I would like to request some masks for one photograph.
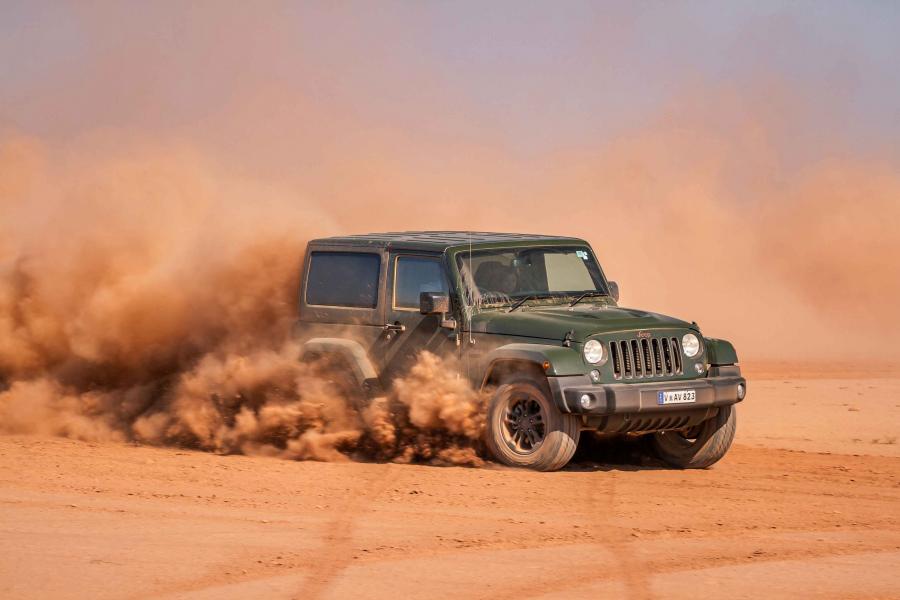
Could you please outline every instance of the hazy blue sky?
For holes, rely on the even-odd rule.
[[[0,2],[0,127],[55,139],[99,128],[182,132],[226,147],[243,133],[219,122],[245,120],[258,133],[269,115],[300,104],[320,108],[318,118],[337,122],[336,137],[348,121],[440,143],[446,139],[485,140],[513,156],[527,157],[571,146],[588,145],[662,115],[674,104],[709,101],[710,94],[746,95],[748,104],[774,102],[773,111],[783,110],[794,135],[814,142],[828,129],[826,145],[836,152],[851,151],[896,158],[900,141],[900,2],[400,2],[320,3],[236,2],[176,3]]]

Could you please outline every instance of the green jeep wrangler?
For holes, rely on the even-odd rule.
[[[296,331],[306,356],[327,356],[337,361],[363,399],[380,393],[412,366],[421,350],[455,357],[474,387],[491,391],[484,443],[494,458],[504,464],[549,471],[562,468],[573,457],[582,429],[612,435],[646,435],[660,459],[678,468],[705,468],[722,458],[732,443],[736,427],[735,404],[745,398],[746,390],[733,345],[726,341],[702,336],[697,325],[666,316],[618,306],[618,284],[607,280],[590,246],[582,239],[515,234],[463,232],[402,232],[326,238],[310,241],[305,258]]]

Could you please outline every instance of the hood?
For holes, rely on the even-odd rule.
[[[506,308],[485,311],[472,316],[472,328],[474,332],[562,340],[568,331],[574,331],[574,340],[580,342],[593,335],[622,331],[682,328],[696,329],[695,325],[678,319],[655,313],[634,309],[601,304],[585,304],[570,308],[566,305],[523,307],[509,314]]]

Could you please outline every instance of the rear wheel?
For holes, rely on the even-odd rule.
[[[652,445],[657,455],[668,464],[680,468],[706,468],[717,462],[726,454],[734,438],[736,429],[736,411],[733,405],[720,407],[717,415],[695,427],[682,431],[665,431],[652,434]]]
[[[485,434],[487,448],[496,460],[507,465],[545,471],[557,470],[566,465],[575,453],[580,432],[580,424],[577,417],[559,412],[550,399],[550,393],[545,381],[521,380],[506,383],[500,386],[493,395],[488,408],[488,421]]]
[[[301,362],[308,364],[310,374],[331,386],[334,395],[345,399],[349,407],[356,410],[362,410],[368,404],[368,399],[363,389],[352,374],[351,366],[346,358],[337,353],[328,352],[326,353],[307,353],[301,356]]]

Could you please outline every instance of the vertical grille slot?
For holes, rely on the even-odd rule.
[[[640,343],[641,347],[641,352],[643,357],[644,375],[651,377],[655,375],[655,370],[652,363],[652,359],[650,351],[650,344],[647,339],[642,339]]]
[[[668,375],[672,374],[672,363],[670,342],[666,337],[661,340],[664,362],[664,374]]]
[[[643,361],[640,352],[637,340],[633,339],[630,342],[630,348],[632,355],[632,363],[634,366],[634,373],[636,377],[644,377],[643,368]]]
[[[671,340],[671,344],[672,352],[674,360],[674,364],[675,374],[680,374],[683,372],[682,363],[682,357],[680,345],[678,339],[673,337]]]
[[[625,378],[631,378],[633,374],[632,367],[632,363],[630,359],[629,344],[625,341],[620,341],[620,348],[622,356],[623,366],[623,373]]]
[[[660,345],[659,340],[654,338],[652,341],[654,362],[655,364],[655,375],[662,375],[662,363]]]
[[[610,353],[613,364],[614,377],[619,380],[622,376],[622,370],[620,358],[619,347],[618,342],[610,342],[609,346],[610,348]]]

